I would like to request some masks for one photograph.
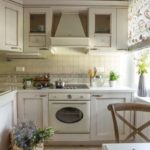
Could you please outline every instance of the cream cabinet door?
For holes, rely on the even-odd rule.
[[[21,121],[30,121],[28,120],[34,121],[37,126],[43,128],[48,126],[48,94],[38,93],[18,93],[18,111],[18,120]]]
[[[0,17],[2,21],[1,21],[0,25],[1,29],[0,33],[1,37],[3,37],[0,44],[0,48],[1,50],[18,51],[22,51],[23,49],[23,8],[21,6],[17,5],[7,2],[1,2],[0,8],[1,7],[0,13]]]
[[[91,133],[92,137],[90,137],[94,140],[103,141],[114,141],[115,139],[112,116],[109,110],[108,112],[107,106],[112,103],[121,103],[130,102],[132,99],[132,94],[128,93],[104,93],[100,93],[97,95],[98,94],[94,94],[92,95],[91,106],[91,131],[92,129]],[[119,128],[121,134],[121,138],[125,137],[125,135],[129,133],[129,129],[121,122],[120,121]],[[124,115],[130,122],[131,118],[130,113],[124,113],[126,114],[121,114]]]
[[[105,48],[109,49],[113,49],[116,48],[116,9],[114,8],[105,8],[107,9],[101,8],[90,8],[89,11],[89,28],[90,46],[91,48],[94,47],[105,49]]]
[[[38,52],[44,50],[48,50],[50,46],[51,27],[52,25],[52,9],[50,8],[24,8],[24,51],[29,52]]]

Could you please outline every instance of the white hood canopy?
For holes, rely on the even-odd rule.
[[[61,17],[55,32],[54,37],[51,37],[51,46],[56,48],[57,47],[67,47],[72,48],[70,47],[77,48],[88,48],[89,42],[88,36],[87,38],[83,27],[78,13],[62,13]]]
[[[55,37],[85,37],[84,29],[83,28],[78,14],[76,13],[77,14],[73,13],[63,13],[60,19],[60,21],[57,28],[55,35]]]

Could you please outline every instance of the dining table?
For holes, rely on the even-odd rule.
[[[114,143],[110,144],[103,144],[102,146],[102,150],[150,150],[150,143]]]

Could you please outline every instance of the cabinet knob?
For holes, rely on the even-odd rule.
[[[67,95],[68,99],[72,99],[72,95],[68,95],[68,97]]]
[[[81,99],[85,98],[83,97],[85,96],[80,96]]]

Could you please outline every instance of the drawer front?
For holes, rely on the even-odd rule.
[[[94,44],[95,46],[104,47],[111,47],[111,36],[109,35],[102,35],[104,34],[100,35],[102,34],[97,34],[96,36],[95,34],[94,40]]]
[[[54,93],[56,94],[49,94],[49,100],[90,100],[90,94],[69,94],[71,93],[65,94],[60,94]]]
[[[41,36],[37,35],[39,36],[33,35],[29,37],[29,46],[32,47],[45,47],[46,45],[46,37],[45,36]]]
[[[103,93],[97,92],[99,93],[92,93],[91,97],[93,98],[93,97],[97,99],[119,99],[122,98],[120,99],[125,98],[131,99],[132,97],[132,93],[118,93],[114,92],[110,93]]]

